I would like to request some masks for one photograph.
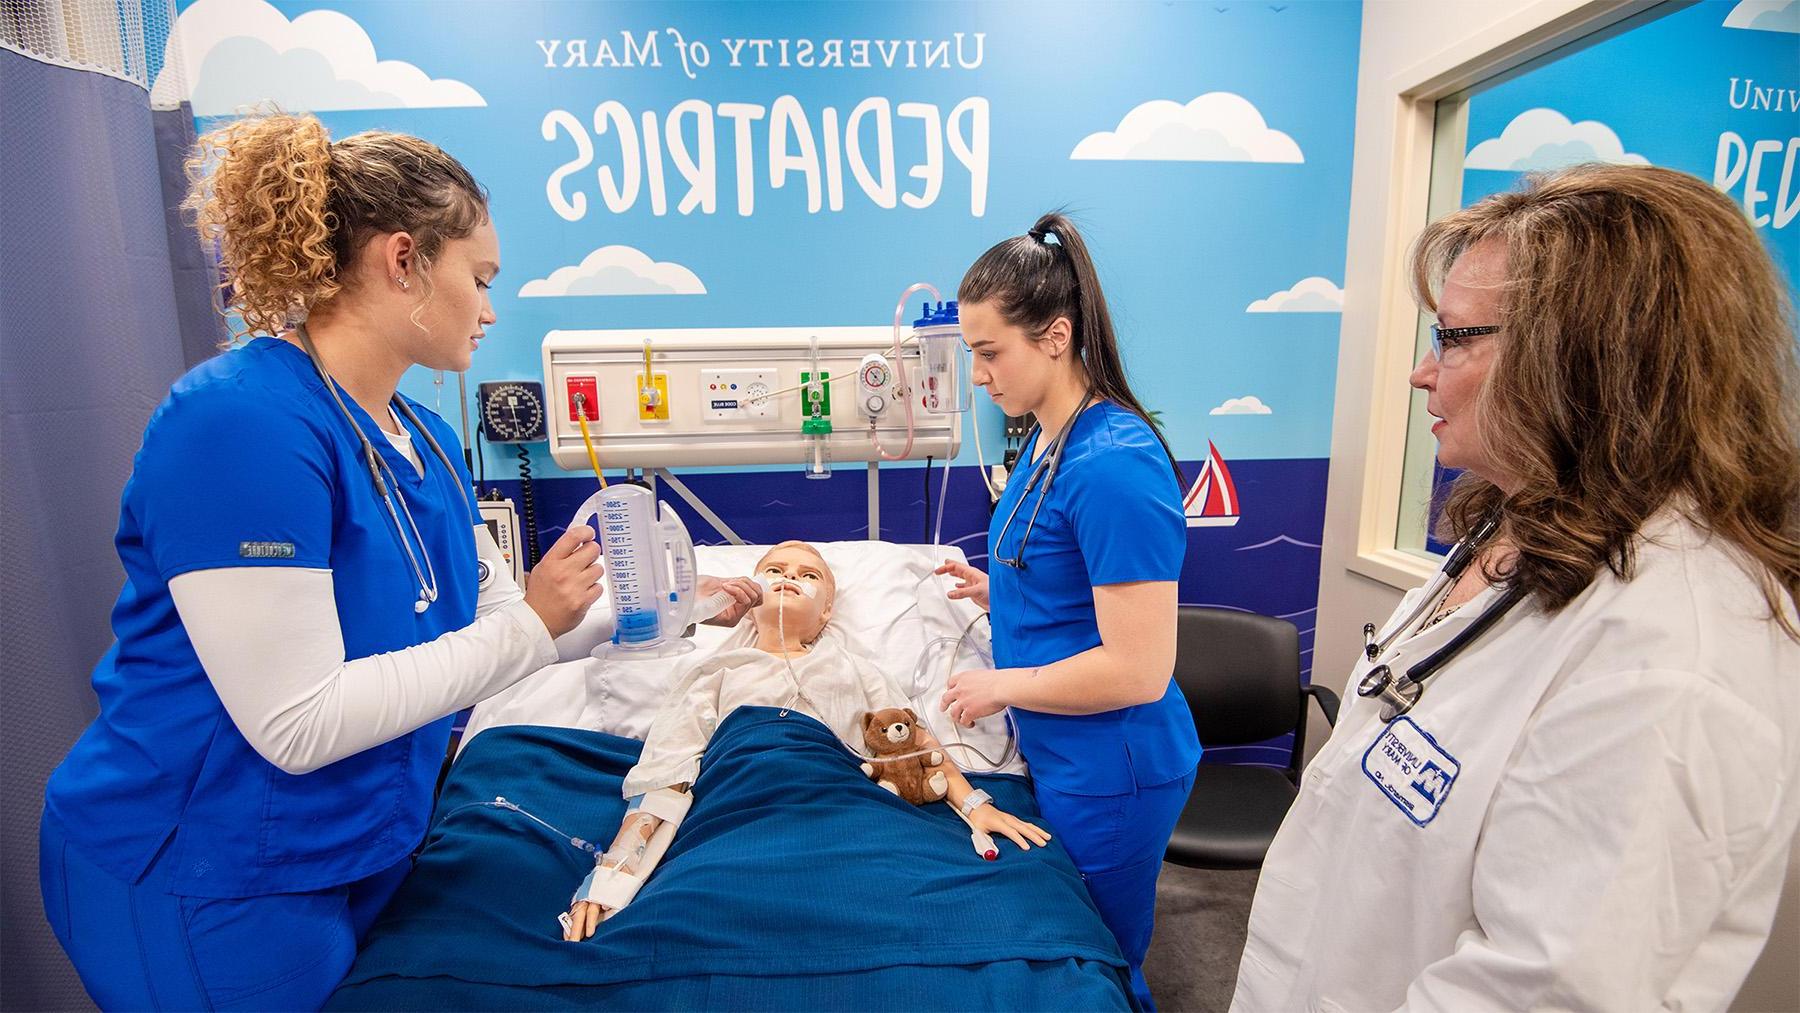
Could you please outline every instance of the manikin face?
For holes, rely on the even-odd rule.
[[[1438,441],[1438,461],[1447,468],[1466,469],[1506,489],[1506,474],[1484,444],[1475,404],[1505,332],[1445,342],[1441,362],[1428,349],[1409,378],[1410,385],[1427,393],[1427,411],[1436,418],[1431,428]],[[1454,263],[1445,280],[1438,303],[1437,324],[1445,328],[1498,325],[1505,278],[1505,251],[1497,240],[1485,240],[1470,248]]]
[[[1033,336],[1021,328],[1007,323],[997,308],[987,301],[961,305],[959,309],[963,339],[972,352],[971,378],[1007,415],[1015,417],[1037,411],[1053,388],[1059,374],[1068,368],[1058,360],[1068,350],[1073,328],[1068,318],[1058,317],[1042,336]]]
[[[801,545],[782,545],[770,550],[759,563],[753,576],[769,581],[762,603],[749,613],[760,632],[784,630],[790,640],[809,643],[817,639],[831,615],[836,592],[835,579],[830,569],[818,555]]]

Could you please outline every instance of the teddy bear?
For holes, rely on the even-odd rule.
[[[945,757],[936,749],[924,754],[905,756],[920,751],[918,717],[912,709],[890,708],[864,714],[864,740],[870,755],[877,758],[877,763],[864,762],[861,767],[864,774],[874,779],[879,786],[916,805],[937,801],[947,797],[947,775],[939,768]],[[897,757],[893,760],[880,761],[884,757]]]

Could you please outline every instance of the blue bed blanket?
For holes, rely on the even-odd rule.
[[[372,929],[333,1005],[341,1007],[625,1003],[668,1005],[801,1006],[827,982],[832,1006],[1129,1008],[1124,963],[1065,851],[1057,844],[1024,852],[1002,839],[1000,860],[986,863],[974,853],[967,828],[943,803],[915,808],[870,782],[830,730],[808,716],[742,707],[721,723],[703,761],[691,810],[664,860],[633,903],[584,943],[564,943],[556,920],[592,859],[513,811],[469,804],[503,796],[567,832],[607,844],[625,809],[618,789],[640,743],[598,732],[523,726],[487,730],[469,744],[448,778],[418,864]],[[1018,777],[975,777],[1008,812],[1040,822],[1027,784]],[[981,982],[1004,991],[982,995]],[[900,1002],[877,1001],[883,989]]]

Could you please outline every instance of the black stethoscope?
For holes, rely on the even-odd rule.
[[[1383,705],[1379,718],[1385,723],[1409,712],[1421,697],[1426,681],[1488,630],[1525,597],[1525,592],[1517,586],[1508,588],[1501,597],[1487,607],[1476,620],[1432,654],[1396,678],[1388,665],[1379,663],[1360,680],[1356,691],[1360,697],[1377,699]],[[1501,526],[1501,513],[1497,508],[1489,513],[1463,541],[1453,548],[1442,571],[1428,587],[1418,606],[1385,638],[1377,641],[1374,623],[1364,625],[1365,655],[1373,663],[1426,613],[1438,606],[1475,558],[1479,549]]]
[[[413,609],[416,614],[422,614],[439,598],[439,589],[427,547],[402,492],[398,478],[377,451],[350,411],[321,361],[304,324],[295,327],[297,338],[344,417],[348,420],[360,443],[375,494],[384,504],[391,518],[396,536],[412,571],[419,590]],[[434,454],[444,465],[454,484],[456,471],[449,457],[417,416],[396,393],[389,401],[393,409],[407,419],[424,439]],[[471,511],[470,518],[471,529],[478,522]],[[410,543],[405,532],[409,527],[413,538]],[[415,541],[418,547],[417,554],[413,548]]]
[[[1025,569],[1023,554],[1038,513],[1049,493],[1057,473],[1063,451],[1075,423],[1093,401],[1094,391],[1089,388],[1075,413],[1066,421],[1051,445],[1040,457],[1038,465],[1034,467],[993,544],[995,561],[1021,571]],[[1008,530],[1024,501],[1041,477],[1045,480],[1013,557],[1009,559],[1000,553]],[[1041,427],[1034,426],[1032,435],[1041,435]]]

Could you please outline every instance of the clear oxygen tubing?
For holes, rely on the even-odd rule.
[[[882,445],[875,422],[870,423],[870,439],[880,459],[892,461],[905,459],[911,451],[915,437],[915,426],[912,389],[901,354],[902,343],[901,328],[909,299],[915,292],[928,291],[934,299],[942,302],[941,294],[929,282],[918,282],[907,288],[899,298],[894,312],[891,357],[897,387],[896,394],[905,405],[906,441],[898,453],[891,453]]]
[[[865,754],[850,743],[844,743],[845,749],[861,760],[874,764],[897,762],[955,748],[964,749],[980,757],[989,767],[976,773],[996,772],[1012,761],[1018,754],[1016,727],[1008,707],[1005,719],[1009,730],[1007,748],[998,762],[971,743],[962,740],[960,729],[953,731],[957,741],[895,755],[878,757]],[[920,688],[918,676],[937,645],[945,643],[954,644],[946,654],[945,677],[947,681],[963,644],[976,625],[987,617],[985,612],[973,618],[956,638],[941,637],[929,644],[915,667],[914,691],[908,699],[920,713],[926,712],[926,706],[918,699],[930,690]],[[815,713],[822,712],[806,695],[785,649],[782,656],[794,689],[788,701],[779,711],[784,718],[793,710],[796,703],[803,702]],[[784,649],[787,643],[785,633],[785,600],[777,597],[778,632]],[[771,581],[766,587],[766,593],[773,594],[775,585],[786,583],[801,587],[798,583],[784,579]],[[931,578],[934,574],[927,574],[919,583]]]
[[[934,545],[942,544],[942,531],[948,482],[951,474],[952,455],[946,454],[944,462],[944,473],[941,480],[937,507],[938,511],[932,536],[932,541]]]
[[[622,868],[632,855],[628,852],[602,851],[594,843],[576,835],[570,834],[503,796],[496,796],[493,800],[465,803],[446,812],[434,825],[435,830],[451,818],[467,810],[481,808],[493,808],[512,812],[525,818],[574,848],[593,857],[598,866],[611,859],[614,869]],[[1016,734],[1009,736],[1007,751],[998,764],[972,745],[961,741],[960,734],[956,743],[941,743],[936,747],[888,757],[871,757],[846,744],[848,751],[867,762],[875,763],[890,762],[922,756],[959,746],[979,755],[997,771],[1017,755]],[[940,643],[953,643],[946,669],[948,673],[964,641],[985,614],[974,618],[957,638],[939,637],[921,658],[919,668],[923,668],[931,650]],[[720,591],[700,602],[695,617],[711,618],[729,604],[732,598],[728,592]],[[817,707],[806,697],[789,658],[784,651],[783,658],[794,686],[794,693],[781,711],[782,717],[790,713],[795,703],[803,701],[817,711]],[[778,632],[785,648],[784,602],[778,598]],[[913,703],[926,690],[918,690],[916,681]],[[1007,724],[1012,727],[1010,713]],[[976,850],[984,851],[979,845]]]
[[[972,404],[969,412],[974,430],[974,444],[978,461],[978,472],[990,496],[990,503],[997,502],[1004,488],[997,487],[992,480],[983,454],[981,436],[979,425],[979,405]]]

